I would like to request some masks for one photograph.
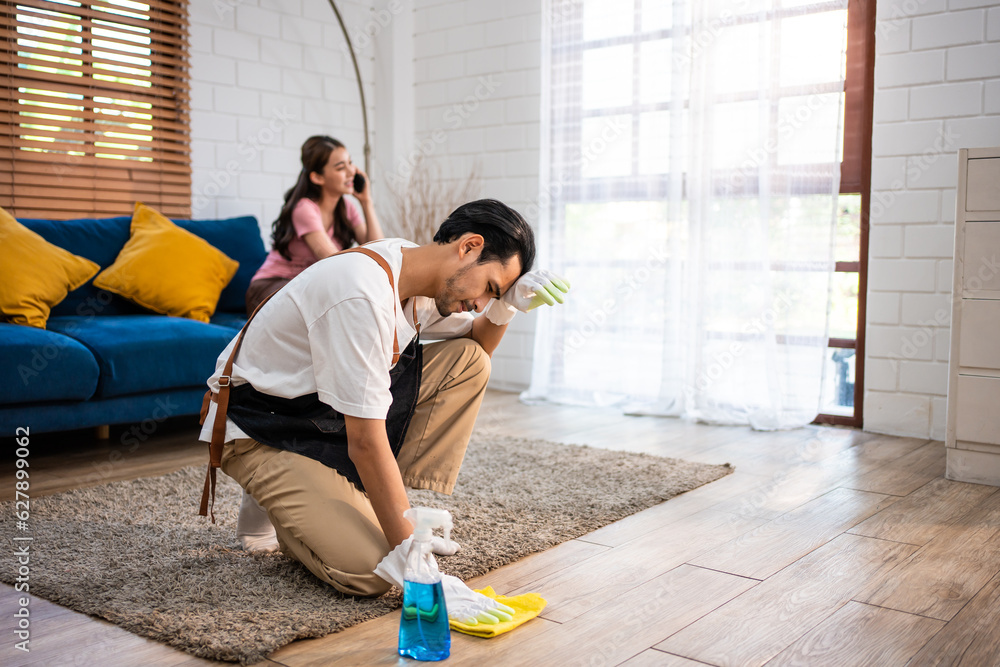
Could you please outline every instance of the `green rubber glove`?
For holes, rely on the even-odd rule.
[[[449,625],[453,630],[474,636],[485,638],[495,637],[510,631],[538,616],[547,604],[544,598],[535,593],[527,593],[511,597],[496,594],[491,586],[475,591],[504,604],[507,609],[513,609],[510,620],[502,620],[498,623],[466,623],[450,618]]]
[[[511,620],[515,610],[498,601],[472,590],[459,579],[450,575],[443,575],[441,581],[448,611],[449,619],[469,625],[487,624],[492,625]]]
[[[548,270],[542,269],[526,273],[498,300],[492,301],[483,313],[492,323],[502,326],[509,323],[517,311],[527,312],[542,305],[552,306],[564,303],[566,294],[570,289],[569,282]]]

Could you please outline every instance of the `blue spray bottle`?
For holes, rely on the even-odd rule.
[[[434,528],[443,528],[445,540],[450,540],[452,521],[450,513],[445,510],[420,507],[408,509],[403,515],[415,525],[412,542],[406,561],[403,604],[400,623],[398,651],[400,655],[424,661],[436,661],[446,659],[450,654],[450,633],[447,610],[441,581],[442,577],[431,549],[431,542]]]

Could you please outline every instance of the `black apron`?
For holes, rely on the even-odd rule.
[[[264,394],[247,383],[232,387],[229,400],[228,417],[251,438],[271,447],[297,453],[318,461],[337,471],[364,493],[364,488],[357,470],[348,453],[348,442],[343,415],[318,399],[317,393],[290,399]],[[422,346],[419,342],[419,332],[400,355],[396,365],[389,371],[392,402],[385,419],[388,438],[394,457],[398,456],[417,402],[422,372]]]

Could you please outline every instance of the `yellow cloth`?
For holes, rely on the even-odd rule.
[[[487,587],[476,591],[508,606],[515,610],[512,620],[495,624],[486,624],[468,625],[449,619],[451,629],[470,635],[486,638],[494,637],[512,630],[539,615],[548,602],[538,594],[530,593],[509,597],[496,594],[492,587]]]
[[[131,236],[112,265],[98,275],[93,284],[98,287],[120,295],[158,313],[208,322],[215,310],[220,294],[236,273],[239,264],[198,236],[179,227],[154,209],[137,201],[131,224]]]
[[[69,292],[84,284],[100,270],[99,265],[85,258],[73,254],[48,242],[38,234],[26,228],[4,209],[0,208],[0,320],[44,329],[52,307],[61,302]]]

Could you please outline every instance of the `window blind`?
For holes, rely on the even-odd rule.
[[[93,215],[129,214],[137,199],[172,217],[190,216],[189,88],[187,72],[187,0],[22,0],[0,4],[0,205],[17,217],[45,217],[63,219]]]

